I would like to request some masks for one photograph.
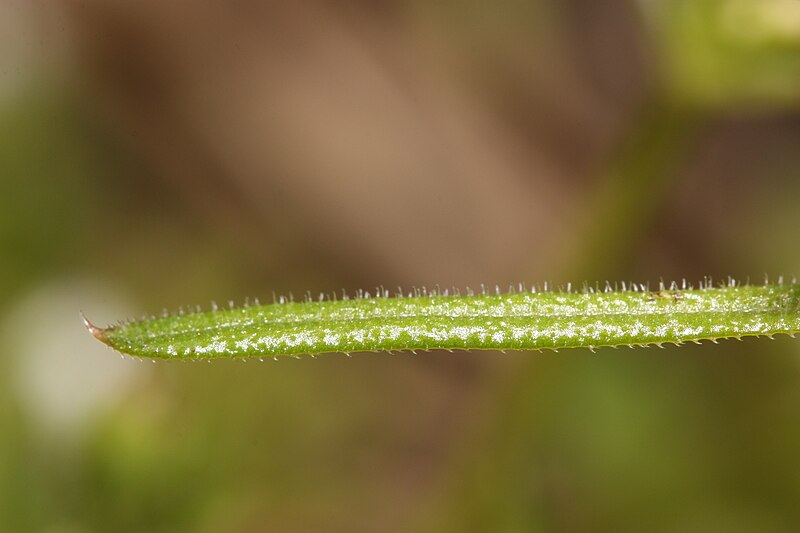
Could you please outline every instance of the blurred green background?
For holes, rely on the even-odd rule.
[[[272,362],[152,363],[118,357],[83,330],[79,309],[99,324],[181,306],[258,297],[401,286],[472,286],[616,280],[645,281],[800,274],[800,2],[793,0],[335,2],[3,0],[0,14],[0,532],[113,532],[699,531],[800,531],[800,342],[785,338],[657,350],[607,350],[551,353],[365,354]]]

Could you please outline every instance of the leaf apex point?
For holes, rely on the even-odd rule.
[[[95,326],[85,315],[81,309],[80,314],[81,318],[88,332],[94,337],[105,344],[108,344],[105,334],[106,329]]]

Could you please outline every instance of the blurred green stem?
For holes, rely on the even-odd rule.
[[[624,278],[618,270],[632,262],[636,250],[642,250],[640,244],[664,203],[669,199],[675,171],[693,144],[702,119],[697,110],[674,104],[665,98],[656,98],[645,104],[635,116],[598,182],[598,189],[587,199],[583,225],[583,235],[578,241],[579,247],[566,269],[574,280],[586,279],[599,280]]]
[[[548,503],[546,466],[535,462],[543,446],[538,431],[542,426],[537,420],[549,390],[558,389],[558,373],[543,378],[537,358],[521,358],[512,376],[504,375],[489,392],[488,401],[496,401],[493,409],[488,409],[483,434],[460,442],[470,442],[458,455],[445,490],[451,500],[444,506],[446,514],[434,521],[433,531],[539,531],[553,526],[554,509]],[[598,189],[586,202],[583,235],[578,241],[578,249],[563,270],[567,278],[577,281],[584,279],[599,280],[620,278],[618,270],[631,262],[659,209],[668,198],[674,172],[692,145],[703,120],[698,111],[676,105],[666,98],[654,98],[645,104],[633,119],[598,182]]]

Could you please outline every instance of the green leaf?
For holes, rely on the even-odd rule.
[[[587,287],[580,291],[522,291],[505,294],[454,294],[418,292],[412,295],[391,297],[383,290],[375,298],[363,293],[355,298],[279,303],[180,314],[131,322],[101,329],[86,321],[86,326],[95,337],[120,352],[139,357],[174,359],[212,359],[216,358],[313,355],[330,352],[392,351],[444,349],[449,350],[528,350],[650,345],[753,336],[800,333],[800,284],[737,285],[732,282],[722,287],[678,288],[675,284],[652,291],[637,285],[622,285],[621,289]]]

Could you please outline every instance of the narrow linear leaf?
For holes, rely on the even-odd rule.
[[[363,297],[350,299],[276,303],[180,314],[125,323],[103,329],[85,321],[88,330],[99,340],[122,353],[146,358],[189,359],[310,355],[333,352],[391,351],[445,349],[450,350],[531,350],[615,346],[639,346],[753,336],[800,333],[800,284],[725,286],[649,291],[633,284],[634,290],[523,292],[504,294],[454,295],[439,293],[422,295]]]

